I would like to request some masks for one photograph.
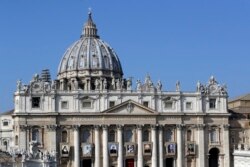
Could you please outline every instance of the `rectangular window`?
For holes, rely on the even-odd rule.
[[[61,108],[64,109],[68,109],[68,102],[66,101],[62,101],[61,104]]]
[[[92,106],[91,101],[82,101],[82,108],[91,108]]]
[[[148,101],[144,101],[143,104],[143,106],[148,107],[149,103]]]
[[[115,102],[114,101],[110,101],[109,103],[109,107],[111,107],[115,106]]]
[[[190,102],[186,102],[186,110],[192,110],[192,103]]]
[[[9,124],[9,122],[8,121],[4,121],[3,124],[3,126],[8,126]]]
[[[165,107],[164,105],[165,109],[173,109],[173,102],[165,102]]]
[[[216,99],[209,99],[209,108],[211,109],[215,109],[216,107]]]
[[[218,143],[218,138],[217,134],[218,136],[216,129],[212,129],[210,132],[210,142],[213,143]]]
[[[40,97],[33,97],[32,100],[32,108],[40,108]]]

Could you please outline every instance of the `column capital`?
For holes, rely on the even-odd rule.
[[[22,131],[26,131],[29,127],[26,125],[19,125],[19,129]]]
[[[181,129],[185,128],[186,125],[184,124],[176,124],[176,128],[180,130],[183,130]]]
[[[56,131],[56,130],[58,126],[56,124],[54,125],[46,125],[47,130],[50,131]]]
[[[152,130],[156,130],[157,126],[158,125],[152,125],[154,124],[150,125],[150,126]]]
[[[122,130],[124,126],[125,125],[119,125],[121,124],[117,125],[116,126],[118,130]]]
[[[103,130],[107,130],[108,129],[108,125],[102,125],[102,128]]]
[[[143,125],[136,125],[136,126],[138,130],[142,130]]]
[[[223,126],[224,130],[229,130],[230,126],[230,124],[224,124]]]
[[[159,131],[163,131],[164,129],[164,125],[158,125],[158,129]]]
[[[98,125],[94,125],[94,129],[97,130],[101,129],[100,128],[100,126]]]
[[[198,130],[205,130],[203,129],[207,126],[204,124],[197,124],[196,127]]]
[[[78,131],[80,127],[80,125],[72,125],[73,132],[74,131]]]

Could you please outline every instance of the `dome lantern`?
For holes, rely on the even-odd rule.
[[[84,25],[83,31],[81,37],[81,38],[84,37],[92,37],[99,38],[99,36],[97,34],[97,29],[95,24],[92,19],[92,13],[90,10],[88,14],[88,19],[86,23]]]

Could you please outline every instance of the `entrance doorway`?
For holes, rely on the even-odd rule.
[[[126,166],[124,167],[134,167],[134,159],[126,159]]]
[[[166,162],[165,166],[168,167],[174,167],[174,158],[166,158]]]
[[[82,162],[82,167],[92,167],[92,160],[90,159],[84,159]]]
[[[219,167],[218,163],[219,157],[219,149],[217,148],[212,148],[209,152],[209,167]]]

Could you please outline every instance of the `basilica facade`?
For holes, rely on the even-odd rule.
[[[115,51],[97,35],[97,29],[90,12],[83,28],[80,38],[67,49],[59,64],[57,79],[51,80],[49,70],[43,70],[40,75],[35,74],[29,84],[25,85],[19,80],[14,98],[15,106],[13,115],[14,127],[14,147],[31,152],[35,155],[44,151],[56,153],[57,165],[61,167],[189,167],[215,167],[219,166],[230,167],[229,138],[229,114],[227,110],[227,94],[226,87],[219,84],[213,76],[209,78],[208,83],[204,84],[197,82],[196,91],[190,92],[181,91],[180,81],[176,83],[176,91],[164,91],[161,81],[154,83],[148,74],[143,81],[137,80],[134,85],[131,78],[124,78],[121,63]],[[30,146],[36,144],[36,149]]]

